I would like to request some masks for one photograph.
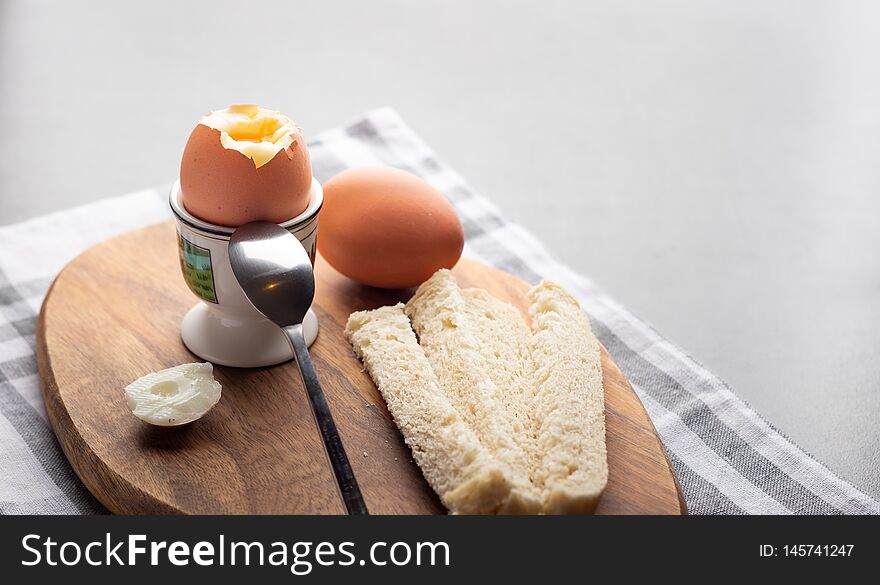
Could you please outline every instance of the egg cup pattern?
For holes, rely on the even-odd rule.
[[[234,276],[229,262],[228,243],[235,228],[208,223],[190,214],[182,204],[179,180],[172,187],[168,201],[176,218],[178,251],[182,275],[189,288],[200,301],[188,311],[181,323],[181,338],[188,349],[201,358],[216,364],[237,367],[260,367],[278,364],[294,358],[289,343],[281,329],[256,310],[247,298]],[[319,211],[323,203],[323,191],[319,182],[313,177],[309,205],[301,214],[279,225],[289,231],[301,242],[314,264]],[[319,327],[315,313],[310,308],[303,323],[306,344],[311,345],[317,337]]]

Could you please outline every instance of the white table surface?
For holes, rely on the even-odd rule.
[[[880,79],[880,6],[877,2],[628,0],[535,2],[335,1],[233,3],[160,1],[142,3],[0,0],[0,225],[173,179],[188,132],[203,113],[236,102],[255,102],[290,113],[308,134],[340,124],[375,106],[392,105],[436,150],[511,217],[529,227],[562,259],[585,274],[732,385],[757,411],[826,464],[870,493],[880,497]]]

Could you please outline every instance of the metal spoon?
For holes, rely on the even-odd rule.
[[[242,225],[232,233],[229,245],[229,259],[234,275],[255,308],[283,329],[290,343],[320,432],[343,499],[349,514],[368,514],[367,509],[342,443],[312,362],[303,336],[302,323],[313,301],[315,289],[313,270],[310,259],[302,245],[289,231],[273,223],[260,221]]]

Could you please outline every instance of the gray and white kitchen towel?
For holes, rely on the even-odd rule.
[[[437,159],[432,150],[389,108],[373,111],[350,125],[320,134],[309,147],[316,175],[322,181],[348,167],[376,164],[396,166],[419,174],[448,197],[463,222],[466,236],[465,254],[535,283],[542,278],[554,279],[574,294],[591,317],[593,328],[635,388],[661,436],[676,471],[691,514],[791,514],[880,513],[880,503],[852,486],[800,449],[744,403],[724,383],[604,293],[588,279],[559,263],[527,230],[504,219],[490,201],[474,191],[460,175]],[[166,186],[109,199],[0,228],[0,513],[100,513],[106,511],[86,490],[68,464],[48,424],[41,398],[34,350],[36,321],[43,296],[59,269],[87,247],[116,234],[169,218]]]

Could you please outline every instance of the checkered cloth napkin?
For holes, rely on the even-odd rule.
[[[466,236],[465,254],[534,283],[545,277],[557,281],[574,294],[591,317],[593,328],[635,388],[661,436],[675,468],[691,514],[789,514],[880,513],[880,504],[842,479],[800,449],[740,400],[724,383],[612,299],[589,280],[562,265],[526,230],[504,219],[497,209],[440,160],[392,109],[379,109],[348,126],[323,133],[309,147],[316,175],[322,182],[347,167],[380,164],[403,168],[420,175],[446,195],[462,219]],[[115,234],[169,218],[166,186],[105,200],[0,229],[0,513],[90,513],[106,511],[85,489],[68,464],[49,426],[41,399],[34,352],[35,327],[41,301],[54,275],[83,249]]]

